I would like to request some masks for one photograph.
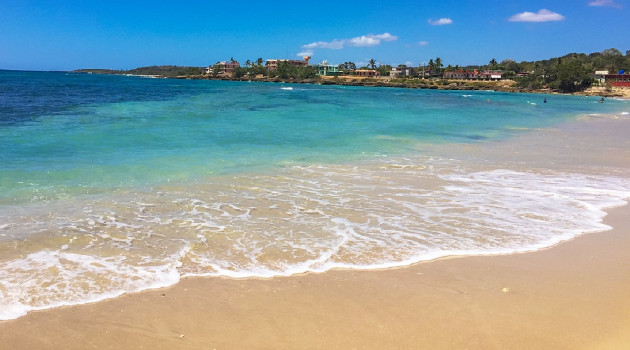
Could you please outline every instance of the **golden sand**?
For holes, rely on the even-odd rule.
[[[505,256],[456,258],[418,264],[412,267],[377,271],[335,271],[284,278],[236,280],[221,278],[188,278],[172,288],[137,293],[98,303],[31,313],[19,319],[0,323],[0,345],[8,349],[332,349],[627,349],[630,342],[630,206],[611,210],[605,222],[614,226],[615,230],[587,235],[543,251]]]

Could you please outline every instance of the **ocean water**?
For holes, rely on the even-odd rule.
[[[86,74],[0,71],[0,320],[21,317],[29,311],[97,301],[127,293],[171,285],[186,276],[269,277],[342,268],[370,269],[400,266],[451,255],[503,254],[544,248],[579,235],[609,229],[601,223],[606,208],[625,204],[630,195],[630,182],[615,168],[542,167],[521,159],[517,148],[509,162],[449,155],[446,150],[493,150],[519,137],[602,116],[628,120],[629,101],[568,96],[515,94],[486,91],[471,92],[210,81],[189,81]],[[522,151],[536,145],[520,145]]]

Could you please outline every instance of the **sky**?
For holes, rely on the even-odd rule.
[[[518,62],[546,59],[572,53],[590,53],[615,48],[624,53],[630,49],[630,0],[531,0],[525,1],[475,0],[347,1],[312,2],[304,1],[177,1],[61,0],[55,1],[33,0],[0,0],[0,69],[19,70],[71,70],[83,68],[129,69],[153,65],[206,66],[233,58],[244,64],[247,60],[266,59],[299,59],[304,55],[312,56],[311,63],[327,62],[331,65],[351,61],[360,66],[373,59],[379,64],[418,66],[439,56],[445,65],[485,65],[493,58],[497,60],[512,59]]]

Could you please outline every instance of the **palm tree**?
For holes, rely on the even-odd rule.
[[[375,69],[376,67],[376,61],[374,59],[370,59],[368,64],[371,69]]]
[[[260,67],[262,66],[263,60],[262,58],[258,58],[256,61],[257,66]]]
[[[246,67],[249,67],[251,65],[251,61],[248,59],[245,64]]]
[[[489,64],[492,69],[496,68],[496,67],[498,64],[497,60],[494,58],[492,58],[490,62],[489,63]]]

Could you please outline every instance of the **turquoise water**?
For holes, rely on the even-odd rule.
[[[2,116],[0,120],[0,204],[56,198],[138,186],[149,186],[169,181],[182,181],[220,174],[267,170],[289,164],[348,161],[380,154],[397,154],[414,150],[418,143],[475,142],[509,137],[520,128],[536,128],[548,126],[579,114],[614,110],[614,102],[601,106],[596,99],[583,99],[561,96],[547,96],[551,103],[542,104],[542,96],[484,92],[439,91],[251,83],[243,82],[165,80],[133,77],[58,73],[2,72],[0,76],[2,89]]]
[[[499,93],[490,91],[447,91],[238,82],[174,80],[86,74],[0,71],[0,320],[19,317],[28,311],[101,300],[129,292],[170,285],[187,276],[269,277],[337,268],[379,268],[404,265],[450,255],[493,254],[539,249],[587,232],[602,230],[603,208],[623,204],[630,194],[626,179],[537,168],[518,161],[518,149],[511,164],[477,163],[433,153],[436,147],[464,148],[477,145],[499,145],[518,136],[577,120],[580,115],[614,115],[627,119],[628,101],[570,96]]]

